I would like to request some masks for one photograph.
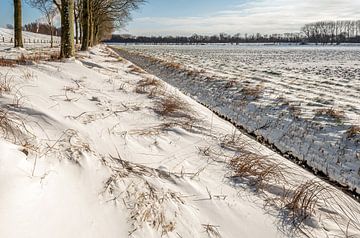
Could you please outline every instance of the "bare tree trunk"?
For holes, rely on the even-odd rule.
[[[76,13],[76,9],[74,5],[74,9],[73,13],[74,11],[74,15],[75,31],[75,39],[77,45],[78,43],[78,17]]]
[[[14,39],[14,47],[23,47],[22,32],[22,13],[21,0],[14,0]]]
[[[84,51],[88,50],[89,42],[89,0],[83,0],[82,22],[82,29],[83,33],[82,38],[82,43],[81,50]]]
[[[61,0],[61,44],[60,57],[63,58],[69,58],[74,56],[75,54],[74,41],[74,16],[73,12],[74,4],[74,0]]]
[[[89,16],[89,45],[90,47],[94,45],[93,42],[94,27],[93,10],[93,3],[91,0],[89,3],[89,14],[88,12]]]
[[[50,37],[51,35],[50,43],[50,47],[53,48],[53,37],[54,33],[53,26],[51,23],[50,28]]]

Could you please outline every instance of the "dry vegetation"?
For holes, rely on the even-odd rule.
[[[150,77],[146,77],[146,78],[139,81],[136,86],[135,91],[137,93],[144,94],[148,94],[149,96],[150,97],[154,97],[161,93],[163,89],[163,87],[162,83],[158,80],[154,78]]]
[[[317,181],[311,180],[303,183],[294,188],[294,190],[288,189],[284,194],[282,198],[283,199],[282,204],[282,208],[287,214],[285,220],[289,221],[293,226],[298,226],[304,221],[308,218],[314,215],[316,210],[316,207],[321,199],[324,199],[324,195],[327,191],[328,188],[322,183]]]
[[[1,108],[0,109],[0,128],[2,136],[6,139],[15,142],[13,143],[22,144],[26,140],[25,136],[24,131],[26,131],[26,134],[31,134],[26,128],[26,127],[23,121],[13,113],[10,113],[7,109]]]
[[[360,126],[354,125],[350,127],[346,132],[348,138],[352,138],[358,135],[360,135]]]
[[[280,220],[284,231],[289,232],[293,235],[300,232],[309,237],[313,237],[311,229],[308,225],[308,221],[314,218],[322,207],[327,207],[329,212],[320,212],[322,217],[336,223],[339,229],[345,237],[349,237],[353,234],[360,231],[359,220],[360,212],[359,208],[354,207],[354,201],[349,197],[340,191],[337,192],[321,181],[316,179],[312,179],[303,181],[303,174],[296,174],[286,165],[265,156],[260,152],[253,148],[252,153],[247,149],[252,147],[243,139],[235,134],[227,135],[220,138],[220,146],[227,151],[233,152],[231,156],[227,153],[219,153],[209,148],[202,149],[201,152],[208,157],[215,157],[216,161],[223,162],[225,161],[231,170],[226,176],[235,187],[248,187],[266,201],[265,208],[269,211],[276,210],[279,214]],[[220,156],[224,157],[224,160],[217,159]],[[296,180],[301,178],[301,182]]]
[[[7,59],[1,58],[0,59],[0,67],[14,67],[16,65],[16,61],[14,60]]]
[[[188,113],[190,106],[184,102],[179,98],[175,96],[168,96],[166,97],[162,97],[157,103],[155,108],[155,112],[162,116],[167,117],[187,117],[186,111]]]
[[[136,83],[135,92],[141,94],[148,94],[148,98],[156,98],[156,102],[154,108],[153,107],[154,112],[161,116],[165,122],[147,129],[143,129],[132,131],[133,134],[142,135],[147,135],[149,136],[158,135],[175,127],[180,127],[186,129],[193,129],[194,125],[198,120],[192,115],[196,114],[191,110],[191,106],[185,102],[181,98],[174,94],[170,94],[166,92],[165,87],[161,81],[155,78],[151,77],[146,77]]]
[[[12,78],[9,78],[8,74],[2,75],[0,72],[0,97],[3,93],[7,93],[11,91],[12,87]]]
[[[242,152],[241,155],[235,157],[230,160],[229,165],[232,170],[231,177],[233,180],[238,178],[245,179],[247,184],[254,187],[258,190],[264,190],[268,184],[281,184],[285,179],[284,173],[287,171],[283,168],[285,167],[280,165],[282,164],[276,163],[265,156],[257,154],[250,152]]]
[[[202,224],[203,227],[205,231],[208,235],[210,237],[220,238],[221,236],[221,235],[218,229],[220,227],[218,226],[213,225],[209,224]]]
[[[150,182],[151,178],[159,178],[168,180],[172,182],[175,175],[157,169],[153,169],[142,165],[123,160],[118,152],[118,157],[111,156],[104,158],[103,162],[112,169],[113,175],[109,178],[105,184],[105,188],[104,192],[108,192],[112,198],[108,200],[117,203],[119,199],[131,213],[129,217],[132,224],[132,229],[129,233],[129,236],[138,230],[145,223],[157,230],[163,236],[174,230],[176,226],[175,218],[181,205],[186,203],[181,199],[181,195],[172,191],[160,188]]]
[[[258,99],[264,91],[264,87],[261,85],[252,86],[250,85],[244,85],[241,91],[246,96],[244,97],[249,97],[254,99]]]
[[[141,74],[145,73],[145,71],[139,67],[135,65],[134,66],[133,64],[128,67],[129,68],[129,72],[132,73]]]
[[[44,53],[40,52],[34,52],[36,53],[28,54],[22,54],[16,59],[7,59],[1,58],[0,61],[0,67],[13,67],[17,65],[29,65],[35,62],[37,63],[41,61],[55,61],[60,60],[60,54],[57,52],[48,52]]]
[[[344,118],[345,120],[345,115],[344,111],[340,110],[341,109],[327,108],[321,108],[323,109],[318,109],[315,111],[315,115],[318,116],[326,116],[335,119],[335,120],[341,122]]]

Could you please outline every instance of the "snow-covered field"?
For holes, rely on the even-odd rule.
[[[360,191],[360,47],[352,46],[261,46],[257,45],[231,46],[208,45],[194,46],[180,46],[122,45],[119,53],[192,96],[197,100],[264,140],[273,145],[283,153],[304,161],[316,171],[320,171],[333,180],[358,192]]]
[[[37,34],[31,32],[23,31],[23,36],[25,50],[24,48],[19,55],[19,50],[14,50],[12,40],[13,42],[13,30],[10,29],[0,28],[0,58],[15,59],[21,56],[21,53],[25,55],[36,55],[34,54],[40,55],[46,53],[50,51],[55,51],[56,49],[50,50],[50,35]],[[54,46],[59,46],[60,37],[54,36]]]
[[[159,46],[142,45],[124,47],[133,51],[142,53],[171,62],[182,64],[191,68],[205,70],[205,74],[211,77],[238,82],[242,84],[260,85],[265,88],[265,94],[274,97],[284,96],[291,103],[296,104],[301,110],[301,117],[313,118],[318,109],[330,107],[344,111],[346,117],[343,122],[360,123],[360,47],[330,46],[326,47],[320,46],[253,46],[249,45],[243,46],[175,46],[163,45]]]
[[[99,46],[86,53],[79,53],[75,59],[64,61],[42,61],[24,66],[0,67],[0,237],[72,237],[76,238],[119,237],[235,237],[360,237],[360,207],[358,203],[336,188],[323,182],[308,172],[243,134],[229,123],[216,116],[209,110],[170,85],[119,57],[106,46]],[[14,50],[11,58],[22,53]]]

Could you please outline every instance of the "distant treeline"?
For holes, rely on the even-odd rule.
[[[195,34],[189,37],[183,36],[150,36],[152,37],[140,36],[122,35],[114,34],[107,42],[130,43],[164,44],[168,43],[173,44],[192,44],[225,43],[237,44],[244,43],[296,43],[303,44],[310,43],[325,44],[332,43],[330,44],[349,43],[360,43],[360,20],[358,21],[324,21],[307,24],[301,28],[301,32],[295,33],[274,34],[264,35],[259,33],[255,34],[239,34],[231,35],[223,33],[216,35],[208,36]]]
[[[320,43],[343,43],[341,42],[360,43],[360,20],[355,21],[323,21],[307,24],[300,29],[304,34],[306,38],[309,42]]]
[[[52,35],[51,34],[50,26],[48,24],[36,22],[31,22],[33,23],[29,23],[23,26],[22,29],[25,31],[42,34],[48,35]],[[54,36],[60,36],[61,34],[61,28],[57,28],[53,26],[53,28],[52,26]],[[14,29],[14,26],[10,24],[7,24],[6,27],[8,29]]]
[[[51,35],[51,30],[49,25],[48,24],[38,23],[34,22],[36,23],[31,23],[27,24],[24,26],[24,30],[35,33],[50,35]],[[60,36],[61,34],[61,29],[56,27],[52,26],[54,36]]]

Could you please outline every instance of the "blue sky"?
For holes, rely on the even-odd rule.
[[[3,26],[7,24],[12,24],[13,22],[13,0],[0,0],[0,26]],[[41,15],[39,11],[31,8],[23,1],[23,22],[25,23],[33,21],[41,17]]]
[[[133,20],[123,29],[118,31],[122,33],[128,33],[136,35],[190,35],[194,33],[207,34],[215,34],[223,32],[232,34],[237,33],[255,33],[260,32],[265,34],[291,32],[298,32],[303,24],[314,21],[323,20],[333,20],[360,19],[360,0],[147,0],[147,3],[143,5],[140,9],[133,13]],[[7,23],[12,23],[12,0],[0,0],[0,27]],[[23,12],[24,18],[24,23],[40,18],[40,13],[23,3],[24,8]]]

